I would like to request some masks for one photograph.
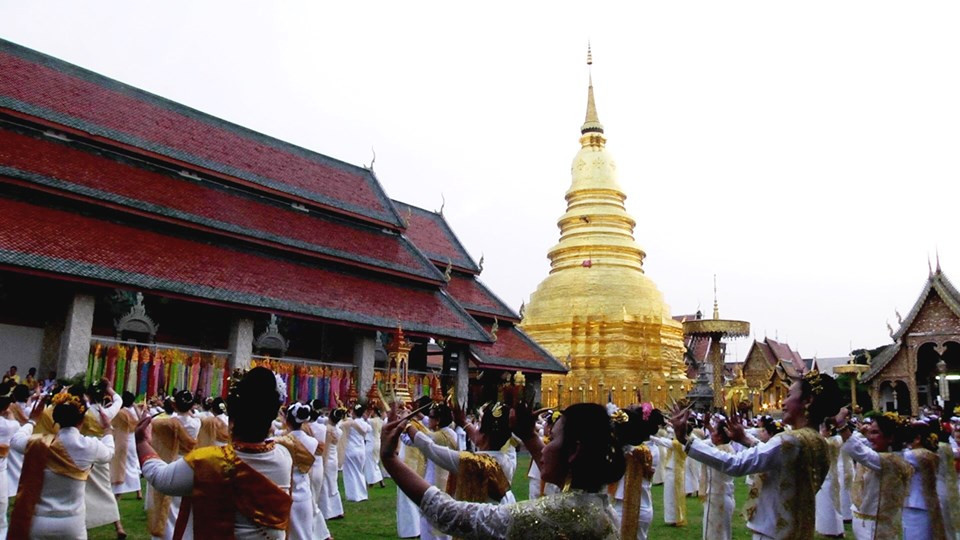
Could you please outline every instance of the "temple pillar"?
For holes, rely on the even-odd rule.
[[[61,342],[64,329],[65,316],[62,312],[49,318],[44,325],[39,365],[38,368],[38,378],[45,379],[50,371],[58,372],[58,368]],[[58,378],[61,374],[57,373]]]
[[[68,378],[86,373],[94,316],[95,298],[92,294],[76,293],[68,304],[64,326],[60,336],[59,356],[57,362],[57,377]]]
[[[467,406],[469,399],[469,354],[465,348],[457,359],[457,371],[455,379],[456,396],[461,406]]]
[[[228,343],[229,358],[228,363],[230,369],[248,370],[251,366],[254,336],[254,320],[244,317],[236,317],[233,321],[231,325]]]
[[[376,344],[376,334],[373,332],[357,332],[354,337],[353,358],[353,363],[356,374],[357,391],[361,400],[365,400],[366,392],[371,386],[374,380],[374,368]]]
[[[871,407],[873,410],[882,411],[880,402],[881,396],[880,388],[881,382],[879,379],[875,379],[871,383],[869,391],[871,399]]]

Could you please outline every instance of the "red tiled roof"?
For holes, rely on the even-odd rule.
[[[0,265],[71,279],[77,279],[192,297],[220,303],[384,329],[394,328],[399,322],[412,333],[470,341],[488,341],[482,328],[444,293],[435,289],[344,273],[316,266],[166,235],[132,226],[20,201],[0,198]]]
[[[292,195],[326,207],[397,227],[402,226],[394,208],[371,172],[255,132],[12,43],[0,39],[0,108],[21,116],[38,118],[73,132],[87,134],[168,159],[194,166],[241,183]]]
[[[479,274],[481,270],[472,259],[451,229],[442,215],[419,208],[399,201],[393,201],[401,216],[407,223],[405,235],[439,267],[445,268],[448,263],[457,268],[468,273]]]
[[[483,316],[493,317],[518,323],[521,319],[474,276],[457,272],[453,272],[447,286],[447,292],[462,306],[469,312]]]
[[[315,253],[321,256],[359,263],[440,282],[441,274],[402,236],[384,233],[379,227],[350,224],[341,219],[324,216],[319,211],[308,214],[219,187],[184,178],[178,175],[155,172],[131,162],[110,158],[61,143],[0,129],[0,174],[86,198],[91,198],[137,212],[145,212],[226,232]]]
[[[496,342],[489,344],[471,344],[470,348],[478,367],[483,368],[514,370],[529,372],[566,373],[566,368],[518,328],[511,325],[504,325],[499,328]],[[491,329],[491,324],[487,324],[483,327],[489,333]]]

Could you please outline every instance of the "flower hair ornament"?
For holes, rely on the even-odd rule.
[[[812,393],[816,396],[820,394],[823,390],[822,382],[819,371],[815,369],[809,371],[803,375],[802,379],[810,385]]]
[[[73,407],[82,414],[86,411],[86,405],[80,397],[64,391],[52,397],[51,404],[55,407],[61,405],[68,405]]]
[[[287,411],[288,417],[292,418],[296,423],[301,424],[309,420],[312,411],[311,406],[296,402],[288,407]]]
[[[610,415],[611,421],[615,424],[623,424],[628,422],[629,418],[626,412],[619,408]]]
[[[654,408],[652,402],[645,402],[641,404],[642,419],[645,421],[648,421],[652,412]]]

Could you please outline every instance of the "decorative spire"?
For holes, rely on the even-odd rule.
[[[717,294],[716,275],[714,275],[714,296],[713,317],[714,321],[719,319],[719,312]]]
[[[936,248],[935,254],[936,258],[936,271],[937,273],[941,273],[941,269],[939,255],[939,250],[937,246]]]
[[[594,93],[592,81],[592,50],[588,41],[587,63],[589,74],[588,99],[585,121],[581,128],[581,133],[585,134],[593,132],[602,134],[604,132],[603,127],[598,118],[594,97]]]

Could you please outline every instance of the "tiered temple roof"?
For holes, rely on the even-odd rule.
[[[0,198],[0,268],[111,287],[136,288],[154,294],[386,331],[401,324],[408,333],[473,343],[493,341],[480,324],[445,292],[443,274],[403,234],[404,222],[371,170],[350,165],[230,123],[31,50],[0,39],[0,182],[7,186]]]

